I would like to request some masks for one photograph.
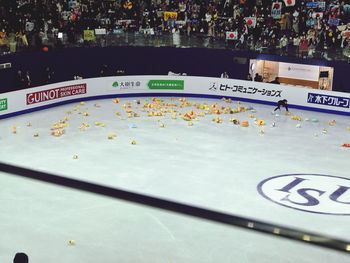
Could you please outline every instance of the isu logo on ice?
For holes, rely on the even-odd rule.
[[[32,104],[61,98],[65,97],[78,95],[82,94],[86,94],[86,90],[87,86],[85,82],[84,84],[80,84],[68,86],[61,87],[52,89],[29,93],[26,96],[26,104],[28,105]]]
[[[258,191],[262,196],[271,201],[283,206],[303,211],[322,214],[343,215],[350,215],[350,179],[336,176],[313,174],[289,174],[287,175],[281,175],[265,179],[257,187]]]

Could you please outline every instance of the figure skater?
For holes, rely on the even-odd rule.
[[[288,101],[285,99],[278,101],[277,106],[274,110],[274,113],[277,109],[281,110],[280,109],[281,106],[285,107],[285,108],[288,113]]]

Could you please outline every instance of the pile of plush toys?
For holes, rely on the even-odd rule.
[[[166,103],[161,99],[153,97],[152,99],[148,100],[142,105],[140,99],[135,100],[136,106],[129,102],[122,104],[127,118],[141,117],[137,111],[140,105],[140,111],[145,113],[148,117],[163,117],[170,113],[172,119],[177,119],[179,117],[188,122],[188,126],[194,126],[193,121],[197,121],[201,118],[207,115],[215,115],[217,116],[212,118],[212,121],[219,124],[223,123],[222,114],[235,114],[245,112],[249,110],[251,111],[250,118],[254,120],[254,124],[260,127],[266,125],[265,121],[255,117],[252,113],[256,112],[254,109],[240,106],[235,108],[228,105],[220,106],[216,102],[209,106],[206,102],[200,103],[191,103],[186,100],[186,98],[178,98],[179,104],[175,102],[175,98],[171,98],[171,102]],[[52,136],[59,137],[63,135],[68,124],[68,116],[63,119],[55,123],[50,127]],[[228,120],[235,125],[239,125],[242,127],[249,127],[250,125],[249,120],[241,121],[232,117]],[[90,115],[87,111],[83,112],[80,106],[85,105],[85,102],[81,102],[73,108],[73,112],[77,112],[85,117],[89,117]],[[79,128],[82,132],[83,131],[91,126],[85,122],[82,122]],[[290,119],[300,122],[302,121],[302,117],[294,115]],[[106,127],[104,123],[97,121],[94,124],[95,126]],[[116,133],[110,133],[107,138],[111,140],[116,137]],[[232,100],[230,99],[222,98],[222,101],[231,104]],[[193,108],[183,112],[185,113],[178,112],[179,109],[183,109],[191,107]],[[114,104],[119,104],[120,100],[119,98],[112,99]],[[327,123],[333,127],[336,123],[335,119]],[[121,112],[116,112],[116,115],[121,117],[122,120],[125,120]],[[342,143],[341,147],[350,147],[350,143]],[[310,120],[313,123],[318,123],[319,121],[316,117]],[[13,126],[13,133],[17,135],[17,127]],[[129,124],[129,128],[136,128],[136,124]],[[165,123],[160,123],[158,127],[165,128]],[[327,134],[327,128],[323,128],[322,133]],[[97,104],[93,104],[96,108],[100,108],[101,106]],[[301,124],[299,123],[295,126],[301,129]],[[29,121],[27,124],[28,127],[33,126]],[[133,139],[130,144],[135,145],[136,143]],[[38,137],[39,133],[35,133],[33,137]],[[72,114],[72,111],[67,111],[67,115]],[[275,123],[273,122],[270,127],[275,127]],[[264,134],[264,130],[260,130],[259,133]],[[291,112],[286,112],[287,117]],[[237,104],[241,104],[241,102],[237,100]],[[199,110],[196,112],[193,107]],[[314,136],[319,136],[315,132]],[[309,119],[305,119],[305,121],[309,121]],[[350,132],[350,127],[348,129]]]

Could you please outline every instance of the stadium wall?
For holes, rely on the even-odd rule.
[[[220,99],[224,97],[247,102],[259,103],[276,106],[276,101],[287,98],[291,108],[296,108],[331,113],[346,115],[350,115],[350,94],[346,93],[317,90],[299,87],[280,85],[265,83],[231,79],[185,76],[174,76],[154,75],[146,76],[137,75],[133,76],[128,76],[95,78],[63,82],[0,94],[0,119],[14,116],[64,104],[86,100],[110,98],[135,97],[148,96],[148,97],[159,96],[182,96],[191,97],[214,98]]]

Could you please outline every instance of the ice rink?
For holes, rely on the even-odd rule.
[[[157,98],[120,98],[118,103],[112,99],[88,101],[66,105],[6,119],[0,120],[0,161],[29,168],[202,207],[350,241],[350,201],[349,148],[341,145],[350,143],[350,117],[291,109],[289,116],[282,110],[272,114],[273,106],[233,101],[196,98],[161,97]],[[2,173],[0,197],[0,262],[11,262],[16,251],[25,251],[34,263],[59,262],[109,263],[124,262],[221,262],[349,262],[350,255],[309,245],[167,212],[18,177]],[[300,180],[292,187],[286,187],[294,180]],[[242,127],[243,121],[248,121],[249,127]],[[299,186],[296,198],[291,194]],[[187,113],[191,120],[181,118]],[[68,244],[72,239],[76,244]]]

